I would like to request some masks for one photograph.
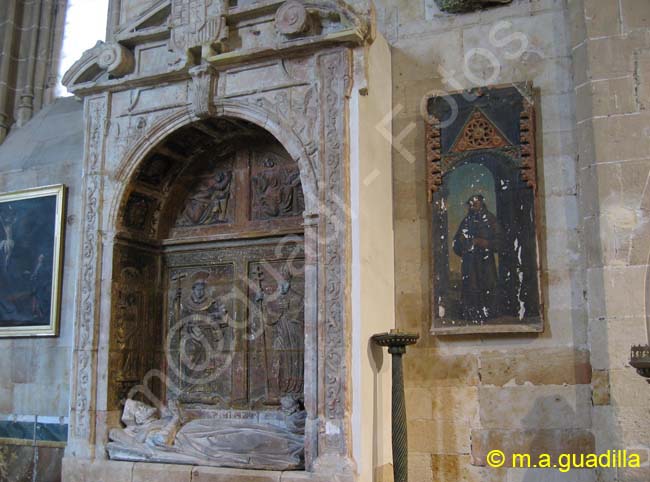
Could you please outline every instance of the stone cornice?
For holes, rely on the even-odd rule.
[[[227,8],[219,19],[211,17],[216,30],[207,41],[186,35],[185,25],[178,25],[178,19],[173,17],[174,1],[166,0],[156,4],[136,19],[115,33],[113,43],[99,42],[79,59],[64,76],[63,83],[69,91],[81,97],[101,92],[126,90],[131,88],[190,79],[190,69],[207,63],[217,70],[236,64],[272,58],[277,58],[339,45],[359,46],[371,42],[371,15],[367,13],[359,14],[360,9],[336,1],[321,1],[305,2],[294,0],[282,1],[272,0],[248,6]],[[140,53],[154,48],[167,56],[152,56],[156,64]],[[304,21],[298,26],[292,24],[295,14]],[[184,48],[179,50],[179,41],[183,42]]]

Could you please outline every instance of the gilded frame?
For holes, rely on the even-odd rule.
[[[45,259],[45,264],[40,262],[30,271],[20,273],[24,276],[29,276],[33,286],[32,293],[32,316],[36,317],[36,313],[43,313],[40,305],[37,309],[37,290],[49,297],[49,312],[41,316],[49,323],[39,323],[19,322],[15,319],[8,319],[7,313],[0,313],[5,319],[0,319],[0,338],[19,337],[58,337],[59,331],[64,235],[64,223],[66,203],[66,187],[60,184],[22,190],[9,193],[0,194],[0,243],[6,259],[0,259],[0,275],[9,276],[8,265],[10,257],[17,246],[24,246],[34,239],[20,239],[21,235],[19,229],[17,234],[12,232],[16,237],[10,245],[9,250],[5,251],[7,236],[7,225],[11,226],[10,231],[14,231],[12,226],[21,222],[18,217],[8,222],[3,217],[2,209],[9,204],[8,209],[21,208],[20,204],[32,200],[53,198],[47,206],[49,211],[45,215],[51,223],[52,231],[46,226],[43,230],[48,233],[47,242],[48,252],[39,255],[38,260]],[[41,284],[37,285],[39,272],[46,273],[40,277]],[[0,299],[5,296],[0,285]],[[32,204],[32,212],[39,206]],[[31,232],[36,237],[38,229]],[[9,299],[15,299],[13,294]],[[51,232],[51,243],[49,236]]]

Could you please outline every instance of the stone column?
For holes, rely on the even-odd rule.
[[[46,94],[57,74],[59,54],[62,44],[62,36],[67,0],[46,0],[30,2],[19,2],[15,0],[7,0],[0,11],[0,44],[2,48],[0,55],[0,145],[13,125],[21,126],[28,122],[37,111],[52,99]]]

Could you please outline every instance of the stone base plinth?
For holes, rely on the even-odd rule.
[[[306,481],[319,482],[354,482],[354,476],[329,473],[315,473],[303,471],[268,471],[192,466],[186,465],[124,462],[108,460],[97,460],[93,461],[66,457],[63,460],[62,482],[146,482],[154,480],[163,480],[167,482],[302,482]]]

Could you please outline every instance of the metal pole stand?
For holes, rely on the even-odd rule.
[[[633,346],[631,350],[631,354],[630,365],[636,369],[638,374],[646,378],[650,383],[650,346],[647,345],[643,346]]]
[[[406,346],[415,344],[419,338],[419,334],[405,333],[395,329],[390,332],[375,335],[371,338],[378,346],[388,347],[388,351],[392,356],[392,440],[393,462],[394,482],[408,482],[408,460],[407,427],[402,361],[402,357],[406,351]]]

